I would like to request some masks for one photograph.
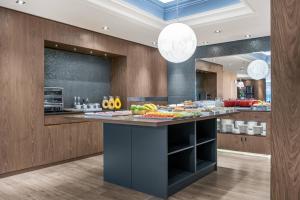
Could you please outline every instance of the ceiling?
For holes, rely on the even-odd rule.
[[[165,21],[173,20],[179,17],[185,17],[218,9],[233,5],[240,3],[240,0],[221,0],[223,1],[217,0],[171,0],[173,1],[167,0],[129,0],[122,0],[125,2],[129,3],[138,8],[144,10],[144,11]]]
[[[236,55],[230,56],[226,56],[210,58],[205,58],[201,60],[203,60],[219,64],[223,66],[225,70],[230,71],[237,74],[238,78],[250,78],[247,74],[247,68],[249,64],[253,61],[258,59],[266,61],[269,65],[270,67],[271,61],[271,55],[270,51],[266,52],[257,52],[253,53]]]
[[[80,27],[146,45],[155,47],[158,36],[160,32],[166,25],[175,21],[171,20],[166,21],[124,0],[29,0],[25,0],[27,4],[21,5],[17,4],[15,0],[0,0],[0,6],[9,8],[27,13]],[[251,37],[270,36],[270,0],[240,0],[236,3],[210,9],[179,18],[179,21],[188,24],[195,30],[198,40],[198,45],[205,45],[245,39],[245,35],[251,35]],[[220,0],[200,0],[211,2]],[[159,1],[157,0],[142,0],[145,1]]]

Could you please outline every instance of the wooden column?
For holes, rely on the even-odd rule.
[[[300,124],[300,97],[299,93],[300,89],[300,0],[271,0],[272,20],[272,31],[271,38],[272,60],[272,148],[271,197],[272,200],[300,200]]]

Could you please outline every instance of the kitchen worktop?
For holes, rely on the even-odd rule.
[[[79,111],[64,111],[60,112],[48,112],[43,114],[46,116],[61,115],[71,115],[78,114],[82,114],[85,112]]]
[[[242,112],[270,112],[272,111],[268,109],[266,110],[253,110],[252,108],[248,107],[235,107],[236,110]]]
[[[101,121],[105,123],[118,124],[132,125],[143,126],[147,126],[154,127],[171,125],[185,123],[199,121],[217,118],[219,117],[226,116],[237,113],[238,112],[230,112],[232,113],[218,114],[214,114],[201,116],[197,117],[170,120],[166,120],[146,119],[139,119],[132,116],[128,116],[108,117],[96,116],[76,115],[70,115],[64,116],[67,118],[80,119],[84,119],[94,121]]]

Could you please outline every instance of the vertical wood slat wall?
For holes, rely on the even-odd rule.
[[[271,152],[272,156],[271,163],[271,200],[300,200],[300,128],[299,124],[300,120],[300,97],[299,93],[300,89],[300,6],[300,0],[271,0],[271,10],[272,14],[271,31],[272,69],[272,139]]]
[[[117,74],[112,77],[121,86],[112,88],[112,93],[116,94],[120,92],[121,97],[129,96],[167,96],[167,64],[156,49],[120,39],[97,33],[72,26],[37,17],[0,7],[0,86],[1,90],[0,101],[0,174],[25,169],[74,157],[100,151],[102,147],[98,147],[89,139],[81,141],[84,137],[81,132],[85,132],[97,141],[101,141],[101,135],[95,135],[92,130],[93,126],[96,131],[101,129],[101,124],[97,124],[88,122],[74,125],[44,126],[43,94],[44,80],[44,40],[52,41],[119,55],[126,57],[126,61],[121,59],[113,64],[120,64],[124,74]],[[85,149],[85,144],[92,144],[90,149]],[[64,146],[64,151],[58,150]],[[63,155],[54,155],[59,153]]]

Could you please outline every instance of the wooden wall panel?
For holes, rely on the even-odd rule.
[[[130,97],[140,97],[163,96],[167,96],[167,86],[166,82],[167,74],[167,67],[163,67],[167,65],[165,60],[161,56],[157,50],[152,48],[146,48],[143,46],[136,44],[131,44],[128,50],[127,65],[127,95]]]
[[[272,156],[271,163],[272,167],[271,174],[271,200],[300,200],[300,128],[299,124],[300,118],[300,96],[298,93],[300,90],[300,38],[299,34],[300,30],[300,26],[299,22],[300,16],[300,0],[272,0],[271,7],[272,18],[271,27],[272,35],[271,39],[272,63],[272,143],[271,147],[272,151]]]
[[[96,33],[93,33],[94,40],[93,38],[94,44],[93,49],[119,55],[127,56],[128,47],[128,43],[130,42],[117,38],[100,34]]]
[[[75,124],[52,126],[44,126],[43,96],[44,78],[44,46],[45,40],[116,54],[126,56],[127,60],[126,76],[130,77],[126,81],[127,95],[134,96],[167,96],[167,65],[156,49],[83,29],[41,18],[0,7],[0,85],[1,91],[0,98],[1,102],[0,107],[0,174],[51,163],[74,157],[102,151],[101,142],[101,134],[94,124],[79,125]],[[97,135],[91,130],[98,130]],[[71,141],[77,141],[76,145]],[[78,148],[75,153],[74,148]]]
[[[223,70],[223,88],[223,99],[236,99],[237,97],[237,87],[235,83],[235,82],[237,79],[237,74],[229,71]]]
[[[43,19],[43,23],[41,27],[43,28],[44,34],[43,39],[60,43],[77,46],[85,48],[93,49],[94,45],[94,39],[93,32],[67,25],[49,20]],[[36,17],[32,16],[32,20],[34,20],[39,19]]]
[[[3,17],[0,23],[1,28],[4,33],[1,34],[1,63],[0,67],[1,103],[0,105],[1,109],[0,119],[1,123],[1,139],[4,143],[0,146],[3,157],[0,163],[1,172],[12,171],[33,166],[32,157],[34,150],[35,136],[43,131],[43,101],[41,97],[43,96],[43,51],[37,51],[43,48],[42,33],[39,28],[40,24],[40,20],[31,21],[31,17],[27,15],[21,15],[1,8],[0,12]]]

